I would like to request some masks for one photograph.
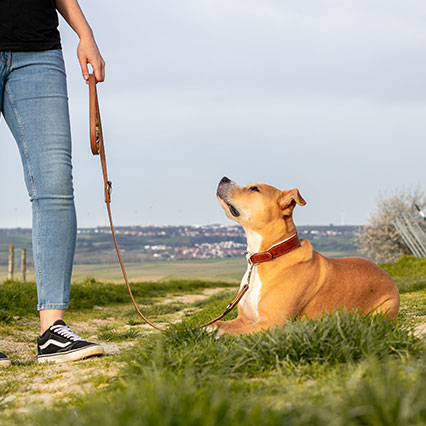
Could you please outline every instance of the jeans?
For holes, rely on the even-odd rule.
[[[38,298],[38,310],[49,309],[66,309],[69,303],[70,285],[76,238],[76,220],[72,182],[71,141],[65,69],[61,49],[36,52],[0,52],[0,109],[17,143],[23,165],[25,181],[32,206],[32,231],[34,264],[36,275]]]

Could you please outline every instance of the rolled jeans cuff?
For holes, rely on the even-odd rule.
[[[49,309],[59,309],[63,310],[68,309],[69,305],[68,303],[64,304],[48,304],[38,305],[37,308],[38,311]]]

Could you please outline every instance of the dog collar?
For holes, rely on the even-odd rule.
[[[300,241],[297,233],[283,241],[276,244],[267,250],[262,252],[254,253],[247,252],[246,257],[249,264],[256,264],[272,260],[283,255],[288,253],[296,248],[300,247]]]

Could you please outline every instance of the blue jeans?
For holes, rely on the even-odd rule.
[[[32,231],[34,264],[36,275],[38,295],[38,310],[49,309],[66,309],[69,303],[70,285],[76,238],[76,220],[72,182],[71,141],[65,68],[61,50],[49,50],[38,52],[0,52],[0,109],[18,145],[23,166],[26,186],[32,203],[33,221]]]

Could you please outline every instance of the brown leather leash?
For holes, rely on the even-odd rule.
[[[130,297],[135,309],[139,315],[147,324],[156,329],[164,332],[167,330],[154,324],[146,318],[139,308],[135,300],[128,280],[127,275],[116,238],[112,217],[111,208],[111,198],[112,182],[108,180],[107,166],[102,128],[100,112],[96,86],[96,80],[94,74],[89,74],[89,114],[90,140],[91,150],[93,155],[99,155],[101,164],[104,186],[105,201],[107,209],[110,226],[116,252],[124,280],[128,290]],[[231,312],[248,290],[252,271],[254,263],[251,263],[247,279],[247,283],[242,286],[233,301],[229,303],[224,312],[215,318],[201,325],[196,328],[202,328],[210,325],[218,321]],[[190,330],[181,330],[185,332]]]

